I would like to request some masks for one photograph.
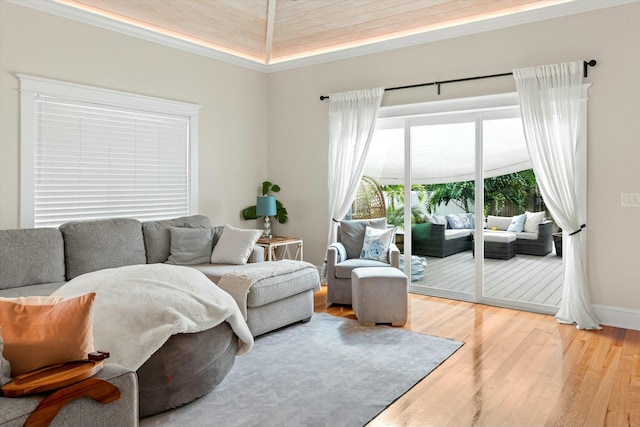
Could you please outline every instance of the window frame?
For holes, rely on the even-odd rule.
[[[187,203],[188,215],[198,211],[198,143],[199,113],[200,105],[153,97],[132,93],[49,79],[23,74],[15,74],[20,82],[20,220],[20,228],[33,228],[35,223],[35,165],[36,143],[36,101],[39,96],[50,96],[60,99],[68,99],[73,101],[88,102],[109,107],[114,107],[160,114],[167,114],[185,117],[189,121],[187,140],[187,166],[188,170]]]

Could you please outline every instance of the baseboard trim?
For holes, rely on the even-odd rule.
[[[630,309],[620,307],[594,304],[592,306],[595,315],[602,326],[603,325],[635,330],[640,330],[640,310]]]

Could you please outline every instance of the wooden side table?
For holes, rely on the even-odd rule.
[[[280,259],[284,259],[303,260],[303,240],[295,237],[272,236],[270,237],[262,237],[255,243],[259,246],[265,248],[265,259],[268,261],[272,261]],[[295,252],[292,257],[290,249],[294,244],[296,247]],[[276,248],[282,247],[280,258],[278,258]]]

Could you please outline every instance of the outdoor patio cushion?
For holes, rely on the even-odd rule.
[[[505,217],[488,215],[487,219],[487,223],[486,228],[490,230],[494,228],[494,227],[498,230],[506,231],[510,225],[513,217]]]
[[[545,215],[545,211],[537,212],[530,212],[526,211],[526,219],[523,230],[526,232],[537,233],[539,228],[540,223],[543,221]]]
[[[445,240],[456,239],[462,237],[471,235],[472,230],[468,229],[449,229],[445,230]]]

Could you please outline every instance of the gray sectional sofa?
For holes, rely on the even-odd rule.
[[[124,218],[68,223],[56,228],[0,230],[0,297],[13,297],[37,295],[50,295],[67,281],[85,273],[128,265],[166,262],[170,254],[170,227],[211,227],[209,219],[201,214],[169,220],[145,222]],[[225,321],[216,327],[199,333],[174,335],[135,373],[108,361],[101,374],[120,388],[122,393],[121,403],[113,406],[105,405],[98,413],[76,409],[67,417],[63,411],[54,421],[60,425],[137,425],[138,419],[188,402],[208,392],[220,382],[233,366],[237,338]],[[313,313],[313,292],[320,289],[319,273],[315,267],[310,266],[285,275],[264,278],[251,286],[247,301],[247,323],[252,334],[256,336],[293,323],[309,319]],[[29,402],[35,398],[19,399],[24,403],[17,403],[15,399],[0,397],[0,426],[21,424],[34,406]],[[246,265],[201,264],[190,266],[201,271],[214,282],[228,272],[263,264],[264,249],[256,245]],[[166,381],[167,373],[178,369],[171,382]],[[197,357],[204,351],[208,357]],[[219,236],[223,227],[216,227]],[[83,419],[80,424],[75,419]]]

